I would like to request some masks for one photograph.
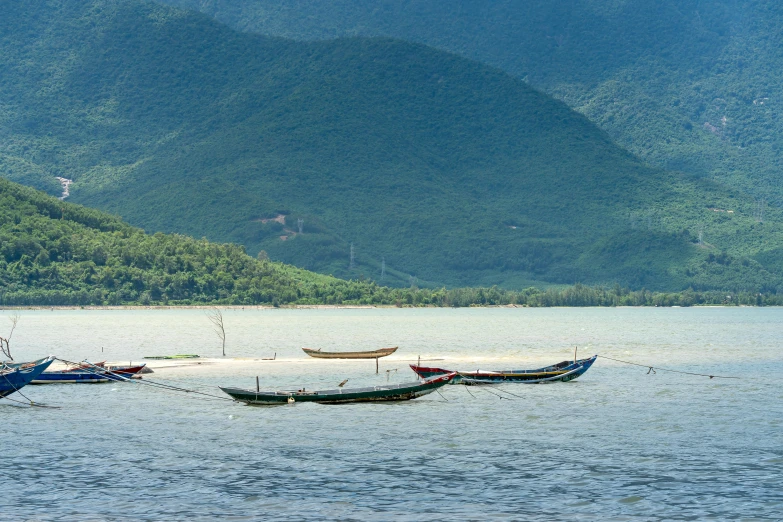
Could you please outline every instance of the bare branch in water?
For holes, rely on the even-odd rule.
[[[11,316],[9,316],[12,326],[9,334],[7,338],[0,337],[0,352],[6,357],[11,360],[13,360],[10,350],[10,340],[16,327],[20,317],[18,313],[15,313]]]
[[[213,324],[214,330],[220,339],[222,343],[222,353],[225,357],[225,347],[226,335],[224,323],[224,319],[222,313],[219,308],[215,307],[206,312],[207,317],[212,324]]]

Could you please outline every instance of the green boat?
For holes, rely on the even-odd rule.
[[[290,404],[300,402],[314,402],[322,404],[339,404],[344,403],[411,400],[433,392],[439,388],[447,384],[455,377],[457,373],[449,373],[414,382],[400,384],[348,389],[339,388],[330,390],[308,391],[304,388],[292,391],[265,391],[223,387],[219,388],[236,400],[251,405],[273,405]]]
[[[189,359],[200,358],[200,355],[186,354],[177,354],[179,355],[156,356],[145,356],[144,359],[155,360],[168,360]]]

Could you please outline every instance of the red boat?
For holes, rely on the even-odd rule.
[[[106,369],[114,374],[119,375],[122,377],[129,378],[141,379],[143,377],[139,374],[146,368],[146,363],[136,366],[111,366]]]
[[[83,363],[68,369],[62,371],[65,372],[86,372],[93,371],[98,374],[101,370],[125,378],[134,378],[139,379],[143,378],[139,374],[146,367],[146,363],[135,366],[123,366],[115,365],[107,367],[105,361],[95,363]]]

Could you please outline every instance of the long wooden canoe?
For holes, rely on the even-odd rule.
[[[595,361],[597,356],[584,359],[564,361],[547,367],[528,370],[509,370],[489,371],[485,370],[467,371],[456,371],[456,377],[452,380],[452,384],[464,384],[468,385],[479,384],[495,384],[509,382],[531,384],[553,382],[565,382],[576,379],[587,371]],[[410,365],[413,371],[423,378],[451,373],[455,370]]]
[[[303,351],[308,355],[315,358],[334,359],[376,359],[387,356],[395,352],[399,347],[391,347],[389,348],[382,348],[377,350],[367,351],[341,352],[324,352],[320,349],[302,348]]]
[[[309,391],[304,388],[293,391],[284,390],[280,391],[267,391],[220,387],[222,391],[228,394],[237,401],[252,405],[274,405],[291,404],[299,402],[314,402],[324,404],[339,404],[344,403],[411,400],[433,392],[437,389],[447,384],[455,377],[456,373],[449,373],[414,382],[400,384],[348,389],[340,388],[328,390]]]

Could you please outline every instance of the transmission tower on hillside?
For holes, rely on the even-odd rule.
[[[385,276],[385,257],[383,257],[382,260],[381,271],[381,275],[380,279],[383,280],[384,280]]]
[[[764,209],[766,202],[765,197],[760,197],[762,198],[757,199],[754,211],[754,219],[759,223],[764,223]]]
[[[304,221],[302,218],[298,218],[297,221],[298,233],[301,234],[303,233],[303,227]]]
[[[349,269],[352,270],[355,268],[355,256],[353,243],[351,243],[350,246],[350,260]]]

